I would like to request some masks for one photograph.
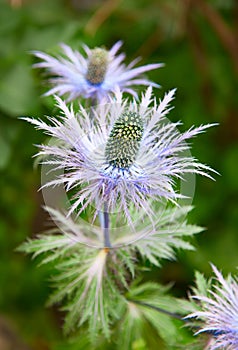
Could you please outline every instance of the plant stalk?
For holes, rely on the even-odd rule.
[[[106,203],[104,205],[103,219],[104,218],[103,228],[104,238],[104,247],[106,248],[110,248],[111,246],[110,240],[109,223],[109,218],[108,207]]]

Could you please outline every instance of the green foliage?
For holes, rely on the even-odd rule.
[[[186,238],[202,231],[202,228],[194,225],[187,224],[186,216],[191,211],[192,207],[177,207],[173,208],[167,207],[169,208],[155,210],[157,218],[155,229],[150,231],[152,232],[143,236],[145,237],[134,242],[132,249],[138,250],[138,251],[142,257],[149,260],[151,264],[159,266],[161,259],[174,259],[175,255],[174,250],[180,249],[191,250],[195,249],[190,243],[186,241]]]
[[[208,296],[209,292],[211,289],[212,283],[212,279],[206,279],[203,274],[198,271],[195,271],[195,284],[191,289],[189,292],[189,298],[185,300],[186,299],[182,299],[178,300],[179,303],[181,308],[186,316],[187,316],[197,311],[201,311],[201,307],[200,302],[193,298],[194,295],[201,296]],[[190,318],[186,318],[186,326],[193,330],[193,331],[197,329],[198,327],[198,323],[195,319],[191,320]]]
[[[188,313],[190,313],[200,309],[199,303],[195,300],[194,300],[192,296],[194,295],[203,296],[208,296],[212,286],[212,278],[208,279],[205,278],[203,274],[198,271],[196,271],[195,274],[195,284],[191,289],[191,295],[187,303],[188,304],[184,304],[188,311]]]
[[[177,342],[177,328],[170,319],[171,315],[158,312],[158,308],[170,312],[178,309],[178,303],[172,297],[168,297],[162,294],[168,290],[154,283],[149,283],[139,286],[130,284],[134,277],[139,262],[135,259],[137,252],[144,258],[157,266],[159,259],[173,257],[173,246],[181,247],[186,249],[191,246],[182,240],[183,235],[188,236],[200,231],[199,227],[186,225],[185,215],[192,209],[187,207],[184,208],[166,208],[161,213],[157,212],[160,221],[155,230],[151,233],[145,220],[143,224],[149,230],[147,235],[136,241],[124,246],[116,247],[112,249],[91,247],[83,243],[87,236],[87,226],[79,221],[68,218],[54,209],[47,208],[54,220],[59,225],[59,229],[54,229],[34,239],[28,240],[19,247],[20,251],[32,254],[34,258],[41,256],[41,264],[51,263],[54,267],[54,274],[52,278],[52,283],[55,290],[47,304],[63,303],[63,309],[66,313],[65,320],[65,333],[71,333],[86,323],[89,331],[89,338],[93,343],[102,334],[109,339],[116,323],[120,320],[121,333],[126,335],[120,337],[124,347],[129,349],[133,342],[141,338],[146,329],[151,329],[167,343],[172,339]],[[149,308],[141,304],[148,302],[157,309]],[[131,334],[131,340],[125,329]],[[141,334],[135,337],[139,330]]]
[[[125,275],[126,274],[122,260],[125,255],[125,262],[128,263],[128,258],[126,254],[120,253],[120,265],[118,265],[118,258],[116,252],[110,252],[106,249],[101,249],[89,248],[79,243],[75,242],[71,237],[47,234],[39,236],[39,238],[34,240],[29,240],[22,245],[18,250],[33,254],[34,257],[43,253],[42,264],[53,262],[55,271],[51,281],[56,291],[52,295],[48,303],[49,305],[63,301],[67,305],[62,308],[67,312],[65,320],[65,332],[68,333],[73,331],[78,327],[87,322],[91,341],[95,340],[101,331],[108,339],[110,336],[110,325],[112,321],[118,319],[123,309],[123,297],[120,293],[121,288],[125,289],[127,286]],[[116,278],[114,275],[116,271]]]
[[[168,294],[168,288],[152,282],[144,283],[144,284],[136,282],[131,285],[129,291],[125,294],[128,301],[126,314],[121,320],[120,324],[121,330],[120,335],[119,348],[128,349],[135,349],[140,346],[144,349],[157,349],[159,344],[168,344],[172,348],[179,342],[181,343],[184,333],[180,331],[183,324],[183,320],[178,320],[175,318],[181,318],[183,311],[177,300]]]
[[[192,288],[193,294],[196,295],[204,295],[206,296],[208,291],[211,286],[211,280],[210,282],[205,279],[204,275],[197,271],[195,273],[195,280],[196,286]]]

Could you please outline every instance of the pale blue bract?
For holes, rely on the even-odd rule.
[[[224,278],[220,271],[212,264],[212,267],[216,280],[213,284],[211,290],[208,291],[208,295],[193,295],[192,297],[199,302],[199,310],[194,312],[187,317],[192,318],[196,318],[202,322],[200,329],[196,334],[204,332],[211,334],[212,338],[209,345],[208,349],[211,350],[219,349],[234,350],[238,349],[238,286],[237,279],[230,276],[228,278]]]
[[[90,205],[95,207],[95,218],[99,211],[104,211],[105,202],[109,212],[116,212],[125,216],[131,226],[133,226],[133,220],[130,213],[130,206],[137,210],[141,210],[153,220],[154,213],[151,205],[153,201],[164,200],[174,202],[183,195],[175,189],[174,180],[182,178],[184,174],[189,173],[204,175],[209,177],[212,170],[191,156],[184,156],[183,152],[189,149],[189,145],[185,141],[204,131],[211,126],[210,124],[192,128],[181,134],[177,129],[180,123],[170,123],[165,117],[170,109],[169,105],[174,97],[175,89],[167,93],[159,104],[155,100],[150,86],[141,97],[140,101],[124,99],[121,91],[117,90],[114,97],[110,99],[110,104],[105,100],[91,110],[86,110],[81,104],[77,113],[62,100],[56,96],[57,103],[62,115],[58,117],[49,117],[47,123],[40,120],[27,118],[27,120],[46,133],[60,142],[60,146],[56,144],[46,145],[41,145],[39,154],[52,159],[42,161],[45,163],[49,162],[53,169],[61,169],[65,171],[58,177],[45,186],[66,185],[66,191],[76,188],[75,200],[70,209],[70,214],[76,210],[80,213]],[[140,114],[144,124],[144,130],[137,156],[134,163],[127,169],[113,166],[109,164],[105,155],[105,148],[111,131],[116,120],[123,114],[129,112]]]
[[[125,54],[121,53],[117,55],[118,51],[122,45],[122,41],[117,41],[108,52],[109,60],[106,72],[105,77],[101,84],[91,84],[87,79],[88,66],[90,55],[92,52],[87,45],[83,45],[86,56],[77,51],[73,51],[72,48],[67,45],[63,44],[61,46],[63,52],[63,56],[54,57],[39,51],[34,51],[33,54],[42,61],[35,64],[34,68],[44,68],[49,74],[52,87],[45,95],[52,95],[67,96],[67,101],[72,101],[79,97],[96,99],[98,102],[103,98],[108,97],[117,87],[137,98],[137,92],[132,87],[140,85],[158,87],[160,86],[142,76],[143,73],[159,68],[164,65],[159,63],[145,65],[138,67],[134,67],[138,60],[139,59],[134,60],[127,67],[123,62],[125,58]]]

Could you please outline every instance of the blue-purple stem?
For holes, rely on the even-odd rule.
[[[104,234],[104,247],[109,248],[111,247],[110,239],[109,224],[109,216],[107,204],[105,202],[104,206],[104,210],[103,214],[104,222],[103,228]]]
[[[91,122],[93,125],[94,117],[95,117],[93,111],[94,107],[96,107],[97,103],[97,99],[93,97],[92,96],[89,100],[88,109],[89,107],[89,114]]]

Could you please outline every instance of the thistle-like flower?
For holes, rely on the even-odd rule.
[[[80,96],[100,100],[115,90],[116,87],[137,97],[137,93],[132,88],[133,86],[142,85],[158,87],[160,86],[140,76],[145,72],[159,68],[163,64],[150,64],[139,67],[134,67],[138,60],[137,58],[127,66],[123,63],[125,56],[123,53],[116,55],[123,42],[119,41],[108,51],[102,48],[89,49],[87,45],[82,45],[87,57],[77,51],[73,51],[70,47],[64,44],[61,45],[64,55],[56,58],[42,52],[36,51],[34,53],[36,57],[40,58],[42,62],[35,64],[34,67],[41,68],[45,68],[52,77],[50,81],[53,87],[45,95],[57,94],[60,96],[67,95],[69,102]]]
[[[211,290],[208,290],[207,295],[193,295],[192,298],[199,301],[199,309],[188,316],[190,318],[196,318],[202,322],[200,329],[196,334],[206,332],[213,336],[206,349],[211,350],[219,349],[234,350],[238,349],[238,282],[236,278],[229,276],[225,279],[215,266],[211,266],[215,274],[217,283],[212,284]]]
[[[121,92],[117,91],[115,97],[110,103],[97,105],[90,113],[81,106],[77,115],[60,98],[56,97],[59,107],[64,115],[59,118],[48,118],[49,124],[40,120],[25,118],[30,122],[50,136],[54,137],[56,141],[60,141],[62,145],[41,145],[39,155],[50,156],[51,158],[42,161],[51,165],[53,170],[63,169],[64,173],[49,182],[46,186],[66,184],[66,191],[74,189],[75,195],[74,202],[71,206],[70,213],[77,209],[79,214],[89,205],[96,207],[95,216],[99,211],[123,213],[133,227],[133,221],[130,214],[131,207],[137,210],[142,209],[151,219],[154,213],[152,202],[163,199],[175,201],[183,195],[175,191],[174,180],[181,177],[186,173],[194,173],[209,176],[210,168],[189,155],[184,156],[183,152],[189,149],[185,141],[207,129],[210,125],[192,128],[182,134],[177,131],[177,127],[180,123],[168,123],[164,116],[169,112],[168,106],[173,98],[174,90],[169,92],[159,104],[154,100],[152,106],[149,106],[152,101],[152,90],[149,86],[147,91],[142,97],[141,102],[123,100]],[[92,112],[94,116],[92,121]]]

